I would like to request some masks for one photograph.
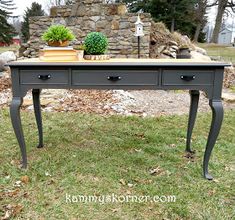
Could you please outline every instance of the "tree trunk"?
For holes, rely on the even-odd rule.
[[[196,29],[193,40],[194,42],[198,42],[199,35],[201,31],[202,24],[200,23],[198,23]]]
[[[218,43],[218,38],[222,22],[223,16],[225,11],[226,5],[227,7],[228,0],[219,0],[218,10],[216,18],[216,21],[212,36],[211,43]]]
[[[173,18],[171,22],[171,32],[172,34],[175,30],[175,19]]]
[[[175,0],[171,1],[171,2],[173,5],[172,16],[173,16],[171,20],[171,32],[172,34],[175,30],[175,10],[176,12]]]

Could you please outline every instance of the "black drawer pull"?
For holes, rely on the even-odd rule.
[[[38,75],[38,79],[45,80],[47,80],[51,78],[51,75],[49,74],[47,75]]]
[[[185,81],[191,81],[195,79],[196,78],[195,75],[181,75],[181,79]]]
[[[108,76],[107,79],[111,81],[116,81],[121,80],[121,77],[119,76]]]

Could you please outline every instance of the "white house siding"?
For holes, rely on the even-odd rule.
[[[222,31],[221,31],[219,35],[218,42],[220,44],[227,44],[227,45],[231,43],[233,41],[232,36],[233,35],[232,31],[226,29]]]

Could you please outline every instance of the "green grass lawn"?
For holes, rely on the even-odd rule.
[[[221,45],[215,44],[207,44],[203,43],[199,44],[198,45],[198,46],[203,48],[207,50],[209,56],[216,57],[220,57],[226,61],[232,62],[235,63],[235,47]]]
[[[235,163],[235,111],[226,111],[223,126],[211,159],[209,169],[214,177],[214,181],[208,181],[202,178],[202,160],[211,118],[211,114],[199,114],[194,133],[192,145],[196,151],[195,158],[187,159],[184,154],[187,116],[174,116],[154,118],[145,118],[114,116],[104,117],[96,115],[75,113],[43,113],[45,144],[45,148],[37,150],[37,135],[35,121],[32,113],[23,112],[22,117],[27,146],[29,165],[27,170],[18,169],[20,155],[19,148],[10,123],[9,113],[7,109],[0,109],[0,122],[0,148],[1,174],[0,215],[4,215],[7,209],[14,209],[13,218],[18,219],[129,219],[204,219],[219,220],[234,219],[235,195]],[[82,195],[130,195],[135,196],[176,195],[176,202],[143,202],[92,203],[66,202],[66,194],[75,196]],[[150,174],[150,169],[156,169],[155,175]],[[20,180],[24,181],[17,186],[13,186]]]
[[[8,51],[14,51],[19,49],[19,46],[12,45],[8,47],[0,47],[0,53],[2,53]]]

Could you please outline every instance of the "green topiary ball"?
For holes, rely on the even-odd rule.
[[[108,41],[107,37],[103,34],[99,32],[90,32],[86,37],[84,42],[85,50],[86,54],[91,55],[99,55],[104,54],[107,49],[108,45]]]

